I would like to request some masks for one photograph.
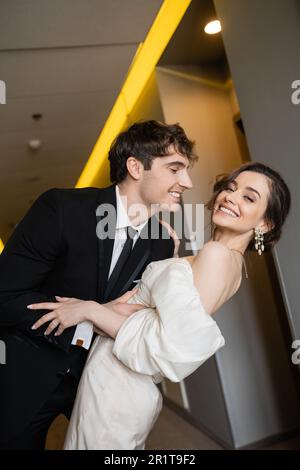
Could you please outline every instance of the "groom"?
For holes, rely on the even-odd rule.
[[[102,189],[95,188],[73,189],[51,189],[40,196],[14,232],[0,257],[0,338],[6,344],[6,365],[0,365],[0,449],[43,449],[48,429],[55,417],[61,413],[70,416],[78,383],[93,336],[93,325],[86,321],[67,329],[60,336],[44,335],[46,327],[32,330],[32,326],[46,311],[28,309],[27,305],[42,302],[56,302],[55,296],[75,297],[82,300],[81,308],[85,308],[85,301],[92,300],[103,303],[116,298],[133,288],[147,265],[151,262],[173,256],[174,244],[161,225],[159,239],[146,238],[157,218],[152,215],[163,208],[173,212],[178,209],[182,192],[193,186],[186,170],[195,157],[192,152],[193,145],[179,125],[166,125],[152,120],[135,124],[117,137],[109,152],[112,186]],[[109,225],[110,237],[102,237],[98,226],[104,219],[106,207],[111,207],[116,210],[116,216]],[[143,212],[133,210],[136,204],[143,207]]]

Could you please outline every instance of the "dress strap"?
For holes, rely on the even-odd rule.
[[[245,274],[245,278],[247,279],[249,278],[247,268],[246,261],[244,257],[243,258],[243,263]]]

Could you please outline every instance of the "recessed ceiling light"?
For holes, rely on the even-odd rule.
[[[42,114],[40,113],[35,113],[33,114],[32,115],[32,119],[36,120],[37,121],[41,119],[42,118]]]
[[[31,139],[28,141],[28,145],[31,150],[38,150],[40,148],[41,144],[41,140],[39,139]]]
[[[221,24],[219,20],[215,20],[206,24],[204,31],[208,34],[215,34],[221,31]]]

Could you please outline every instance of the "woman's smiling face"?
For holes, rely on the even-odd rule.
[[[270,195],[270,179],[263,174],[251,171],[243,171],[233,181],[229,182],[227,187],[218,195],[215,201],[212,221],[217,227],[231,230],[237,233],[246,233],[253,230],[256,227],[260,227],[266,231],[267,229],[264,217],[268,203],[268,199]]]

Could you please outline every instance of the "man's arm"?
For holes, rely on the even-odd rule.
[[[43,340],[67,351],[74,335],[75,327],[68,329],[64,334],[57,338],[52,335],[44,336],[44,329],[37,331],[31,330],[31,326],[46,312],[42,311],[30,311],[26,306],[33,303],[49,301],[55,302],[55,298],[40,292],[40,287],[45,279],[52,269],[63,248],[62,233],[62,210],[59,199],[59,190],[52,189],[42,194],[16,228],[12,236],[6,245],[0,257],[0,325],[19,329],[31,336],[42,338]]]

